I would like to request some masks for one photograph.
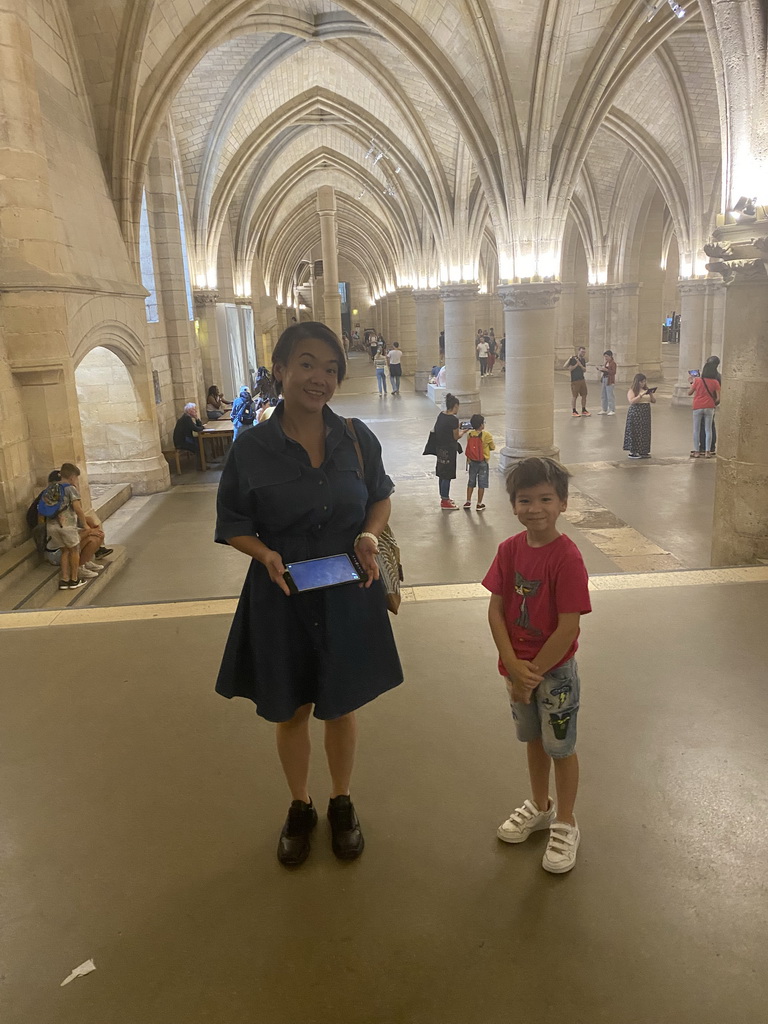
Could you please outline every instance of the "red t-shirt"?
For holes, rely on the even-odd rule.
[[[699,377],[693,379],[694,394],[693,397],[693,410],[715,408],[716,404],[715,399],[719,394],[721,385],[718,380],[709,378],[705,379]],[[708,387],[711,396],[707,391]]]
[[[588,614],[591,610],[587,572],[579,549],[565,534],[543,547],[535,548],[528,545],[527,534],[524,530],[501,543],[494,560],[482,583],[491,593],[502,597],[507,628],[516,655],[520,660],[533,661],[557,627],[559,614],[570,613]],[[563,664],[574,655],[579,645],[576,638],[569,650],[556,667]],[[499,659],[499,672],[506,677],[507,671]]]

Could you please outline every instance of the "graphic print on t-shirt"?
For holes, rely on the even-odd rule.
[[[515,571],[515,592],[522,597],[519,615],[516,621],[517,625],[534,633],[540,635],[540,630],[531,630],[530,621],[526,602],[528,597],[535,596],[541,585],[541,581],[529,581],[524,579],[520,573]]]

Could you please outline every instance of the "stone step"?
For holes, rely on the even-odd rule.
[[[32,539],[0,556],[0,611],[44,607],[52,596],[51,579],[57,596],[58,569],[46,562],[41,561]],[[100,520],[104,522],[132,496],[132,486],[126,483],[114,485],[104,490],[94,499],[93,508]],[[86,604],[90,601],[78,601],[79,596],[93,591],[90,585],[70,593],[60,592],[62,598],[72,597],[72,601],[53,605],[53,607],[66,607],[70,603]],[[117,566],[103,572],[100,577],[113,578],[125,562],[125,558],[116,559],[114,554],[109,557],[111,563],[118,562]],[[101,589],[102,585],[96,589],[95,594]]]

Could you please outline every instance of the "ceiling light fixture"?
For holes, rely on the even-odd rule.
[[[645,4],[649,12],[646,20],[651,21],[655,16],[664,6],[665,2],[679,20],[686,16],[686,12],[684,8],[674,0],[658,0],[654,3],[650,3],[649,0],[645,0]]]

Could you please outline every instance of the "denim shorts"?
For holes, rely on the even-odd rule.
[[[468,486],[472,488],[477,487],[481,489],[487,489],[489,486],[489,463],[485,459],[481,462],[468,460],[468,474],[469,472]]]
[[[541,737],[546,754],[556,759],[570,756],[575,750],[577,730],[577,720],[580,698],[580,683],[575,657],[546,674],[543,681],[533,692],[530,704],[510,702],[518,739],[522,742],[530,742]]]

